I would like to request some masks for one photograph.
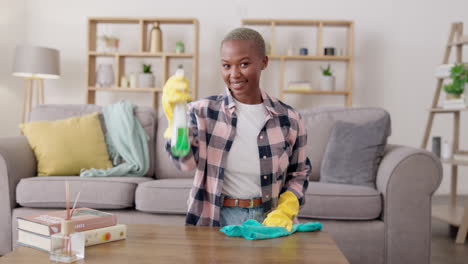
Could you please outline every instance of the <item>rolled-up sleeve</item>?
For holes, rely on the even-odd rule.
[[[305,193],[307,189],[310,176],[311,172],[311,164],[306,154],[307,136],[306,130],[303,122],[301,117],[297,112],[297,136],[295,142],[292,147],[292,153],[289,160],[289,164],[285,184],[282,191],[290,191],[294,193],[297,197],[301,206],[305,203]]]

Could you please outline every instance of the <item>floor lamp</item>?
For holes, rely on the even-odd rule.
[[[35,95],[35,105],[44,104],[44,79],[58,79],[60,76],[60,72],[59,51],[55,49],[33,46],[17,46],[16,48],[13,69],[13,75],[16,76],[25,78],[25,82],[23,102],[23,107],[22,120],[23,124],[27,120],[26,117],[30,113],[33,103],[33,94]],[[33,93],[33,89],[36,91]]]

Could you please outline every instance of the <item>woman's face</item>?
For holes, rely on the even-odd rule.
[[[221,71],[224,81],[234,97],[240,102],[250,104],[261,103],[261,94],[259,84],[261,72],[268,65],[268,57],[262,57],[255,45],[253,40],[230,40],[223,42],[221,48]]]

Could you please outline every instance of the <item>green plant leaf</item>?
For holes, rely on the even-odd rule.
[[[457,79],[464,78],[465,72],[464,65],[462,64],[455,64],[451,69],[451,75],[450,75],[452,79]]]
[[[143,64],[143,72],[146,73],[152,73],[151,68],[151,64]]]
[[[457,84],[455,83],[452,83],[444,85],[444,90],[446,93],[453,94],[462,94],[464,91],[464,85]]]
[[[322,70],[322,74],[325,76],[332,76],[331,67],[329,63],[327,67],[328,68],[324,68],[320,66],[321,70]]]
[[[450,76],[452,80],[452,83],[444,85],[444,90],[446,93],[455,94],[460,94],[464,92],[464,86],[467,81],[468,83],[468,69],[464,67],[466,66],[463,64],[455,64],[450,70]]]

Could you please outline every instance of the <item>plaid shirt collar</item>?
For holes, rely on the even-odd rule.
[[[268,94],[261,89],[260,88],[263,103],[265,106],[270,117],[273,117],[280,114],[276,106],[278,103],[278,101],[274,101]],[[236,108],[236,105],[233,97],[229,89],[226,86],[225,91],[224,106],[228,112],[232,115]]]

